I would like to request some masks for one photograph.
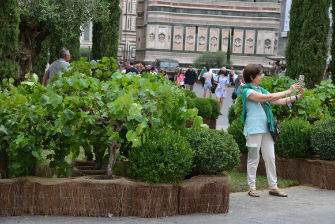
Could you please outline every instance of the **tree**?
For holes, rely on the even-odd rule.
[[[335,70],[334,71],[335,67],[335,24],[333,20],[332,25],[332,38],[331,49],[331,53],[332,61],[331,59],[330,64],[331,70],[332,68],[334,72]],[[331,1],[332,11],[332,18],[335,18],[335,0],[333,0]],[[333,79],[335,78],[333,77],[332,77]],[[334,73],[335,75],[335,72]]]
[[[107,7],[109,4],[104,1],[96,0],[30,0],[28,1],[20,1],[20,20],[19,29],[20,31],[18,40],[19,46],[18,45],[19,51],[17,55],[16,62],[20,64],[20,71],[17,80],[19,82],[25,79],[25,74],[28,73],[32,74],[35,60],[41,51],[43,41],[52,34],[59,34],[59,36],[65,36],[70,37],[74,35],[79,36],[81,32],[78,28],[85,24],[90,18],[98,20],[103,20],[108,18],[109,14]]]
[[[102,24],[101,22],[97,22],[93,21],[93,30],[92,35],[93,33],[92,42],[92,58],[93,60],[97,60],[102,59],[101,52],[101,42],[102,28]]]
[[[17,71],[17,65],[15,62],[15,58],[17,54],[18,47],[19,21],[19,5],[18,0],[5,0],[0,2],[0,28],[1,32],[0,43],[0,81],[6,78],[15,78]]]
[[[298,75],[305,75],[305,82],[308,88],[312,88],[321,81],[326,67],[327,51],[328,46],[327,41],[329,33],[330,26],[329,15],[329,0],[310,0],[304,2],[303,12],[304,16],[304,21],[301,33],[300,51],[299,64],[299,71]]]
[[[290,11],[290,21],[289,26],[290,30],[289,32],[287,48],[286,47],[285,55],[287,64],[287,68],[285,74],[293,79],[295,79],[299,76],[300,72],[298,66],[299,68],[300,51],[301,33],[305,17],[306,16],[302,13],[305,0],[293,0],[292,3]]]
[[[204,67],[216,68],[220,68],[224,66],[229,66],[230,64],[226,59],[226,53],[222,51],[216,51],[215,53],[208,51],[204,52],[203,52],[201,56],[195,59],[193,66],[196,68],[201,69]]]
[[[121,10],[119,6],[120,2],[120,0],[108,0],[110,4],[110,5],[108,9],[110,12],[108,20],[102,23],[101,42],[101,56],[104,57],[113,57],[113,58],[117,59],[118,47],[118,41],[119,25],[119,21],[121,13]]]
[[[227,62],[230,63],[231,48],[230,41],[231,43],[231,38],[230,29],[229,31],[228,39],[227,54]]]

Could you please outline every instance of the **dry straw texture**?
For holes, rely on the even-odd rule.
[[[296,159],[282,158],[276,157],[276,170],[277,176],[284,179],[293,180],[297,181],[299,185],[306,184],[316,186],[322,188],[331,190],[335,190],[335,161],[314,160],[304,159]],[[240,166],[235,171],[247,173],[247,155],[243,154],[240,158]],[[257,175],[266,175],[266,171],[264,161],[261,157],[257,171]]]
[[[148,218],[170,216],[182,214],[207,213],[224,213],[228,212],[229,206],[229,183],[230,177],[226,175],[218,175],[210,177],[204,176],[200,176],[184,181],[179,185],[165,184],[150,184],[123,178],[111,180],[98,180],[87,177],[73,178],[53,179],[30,177],[0,180],[0,216],[25,215],[65,215],[76,216],[107,217],[109,212],[117,217],[131,216],[135,216]]]

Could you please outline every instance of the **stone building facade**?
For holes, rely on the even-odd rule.
[[[242,67],[248,64],[252,63],[268,65],[269,60],[264,57],[277,54],[281,6],[281,0],[238,0],[240,1],[213,0],[138,0],[137,19],[136,61],[143,61],[147,63],[152,63],[157,58],[165,58],[176,59],[183,65],[191,64],[203,51],[210,51],[214,52],[218,50],[227,51],[229,30],[231,34],[231,59],[235,67]]]

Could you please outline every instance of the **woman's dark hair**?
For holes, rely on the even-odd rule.
[[[224,74],[222,75],[227,76],[227,71],[225,70],[220,70],[217,75],[221,75]]]
[[[262,71],[262,67],[259,65],[254,64],[250,64],[248,65],[244,68],[243,77],[246,83],[248,83],[252,82],[253,78],[254,80],[256,76]]]
[[[206,67],[206,70],[209,71],[211,69],[208,67]]]

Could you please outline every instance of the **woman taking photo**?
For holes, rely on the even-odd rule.
[[[244,130],[244,134],[246,138],[246,145],[248,149],[247,174],[249,189],[248,195],[255,197],[260,197],[256,190],[256,173],[260,156],[260,147],[262,151],[262,156],[265,162],[267,178],[270,189],[269,194],[275,196],[288,197],[285,193],[280,191],[277,187],[277,180],[275,162],[274,142],[269,129],[268,123],[273,126],[273,115],[271,110],[270,103],[274,105],[285,105],[295,101],[303,97],[305,91],[303,86],[299,86],[299,84],[295,84],[285,91],[272,94],[259,86],[263,77],[262,74],[262,67],[258,65],[249,65],[244,68],[243,77],[246,83],[242,88],[242,101],[243,105],[242,116],[242,123],[245,123]],[[300,90],[299,94],[291,97],[286,97],[298,89]],[[267,113],[263,108],[261,103],[264,103]]]
[[[218,85],[217,86],[215,90],[215,94],[217,102],[220,104],[220,115],[222,115],[221,111],[223,102],[223,99],[226,98],[226,92],[229,82],[229,80],[227,76],[226,75],[226,70],[220,70],[214,80],[214,83]]]
[[[184,82],[184,70],[182,69],[180,69],[180,71],[178,75],[177,74],[177,79],[178,83],[181,88],[185,89]]]

